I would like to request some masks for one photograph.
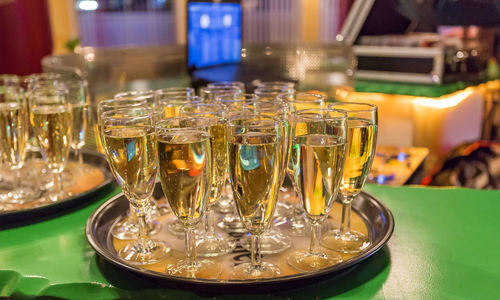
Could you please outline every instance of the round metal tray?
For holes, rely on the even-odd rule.
[[[364,222],[372,243],[362,252],[345,260],[338,264],[314,272],[300,273],[272,278],[253,280],[216,280],[176,277],[160,272],[132,265],[119,258],[115,249],[114,241],[110,233],[110,229],[114,223],[125,215],[129,206],[128,202],[123,194],[119,194],[101,205],[89,218],[86,225],[86,238],[95,251],[107,261],[120,268],[142,276],[163,286],[171,287],[210,293],[231,292],[239,293],[246,292],[256,292],[275,291],[285,287],[296,286],[316,282],[321,279],[334,277],[346,271],[375,253],[388,241],[394,231],[394,217],[388,208],[374,197],[364,192],[353,203],[353,210]],[[161,195],[158,184],[155,194]],[[264,260],[269,257],[264,255]]]
[[[80,193],[52,203],[43,203],[38,205],[16,210],[9,210],[0,212],[0,227],[12,227],[22,225],[26,223],[32,223],[42,219],[58,215],[69,209],[91,200],[93,195],[100,190],[110,185],[114,182],[114,178],[108,167],[107,162],[104,155],[94,151],[86,150],[82,150],[84,163],[98,168],[104,176],[104,180],[95,186]]]

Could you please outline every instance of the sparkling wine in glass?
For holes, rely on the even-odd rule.
[[[79,163],[83,163],[82,149],[85,144],[85,137],[88,129],[89,117],[89,102],[86,82],[81,80],[66,80],[65,84],[68,90],[68,102],[71,104],[73,120],[72,127],[72,140],[71,147],[75,152],[75,154]]]
[[[147,224],[147,218],[150,211],[150,199],[152,195],[158,171],[156,149],[156,137],[154,125],[154,113],[149,108],[142,108],[127,108],[108,111],[103,113],[100,118],[102,139],[108,163],[116,180],[130,203],[137,217],[139,227],[137,239],[120,249],[118,253],[121,258],[134,264],[141,265],[156,263],[167,257],[172,250],[166,242],[150,239]]]
[[[262,120],[250,116],[247,120],[242,122],[241,118],[236,121],[231,119],[228,124],[228,145],[229,175],[238,212],[243,223],[251,235],[251,262],[238,265],[232,270],[231,279],[250,279],[274,277],[280,275],[280,268],[270,263],[262,262],[260,249],[259,237],[271,223],[278,198],[282,163],[280,145],[282,138],[279,123],[273,120]]]
[[[101,122],[101,116],[103,113],[119,109],[130,108],[144,108],[148,106],[148,103],[146,99],[138,98],[132,98],[128,99],[109,99],[100,101],[97,106],[97,117],[100,135],[98,133],[97,143],[102,147],[103,143],[100,137],[104,136],[100,126]],[[138,234],[139,228],[138,220],[135,214],[135,210],[130,203],[130,206],[128,216],[114,225],[111,231],[112,235],[116,238],[125,240],[136,239]],[[160,226],[158,222],[148,222],[148,230],[151,235],[153,235],[160,231]]]
[[[280,149],[282,161],[280,169],[282,170],[280,177],[280,187],[285,179],[285,167],[288,163],[290,146],[290,134],[289,111],[286,104],[275,101],[262,101],[258,100],[247,105],[242,109],[237,109],[233,116],[233,120],[237,115],[241,116],[253,114],[261,120],[272,119],[278,122],[280,127],[282,139],[281,140],[281,149]],[[292,242],[286,233],[271,225],[260,237],[260,250],[262,254],[273,254],[282,252],[291,247]],[[273,222],[282,222],[283,216],[280,211],[283,211],[282,207],[290,208],[285,204],[278,201],[275,213],[281,220],[275,218]],[[247,235],[239,239],[242,247],[250,251],[251,245],[251,235]]]
[[[282,103],[287,104],[290,113],[305,109],[318,108],[326,108],[326,103],[325,99],[322,95],[300,92],[289,91],[275,96],[275,101]],[[304,217],[304,212],[303,207],[294,175],[293,165],[289,163],[286,168],[286,173],[292,183],[296,198],[293,214],[289,221],[290,226],[289,228],[290,235],[297,236],[304,236],[307,232],[306,220]],[[290,88],[285,85],[282,89]],[[288,161],[291,162],[290,158]]]
[[[185,118],[183,123],[188,126],[199,125],[203,125],[207,126],[211,137],[211,142],[213,158],[212,186],[205,216],[205,230],[197,239],[197,251],[200,256],[218,256],[226,254],[232,251],[235,247],[235,242],[233,238],[221,232],[216,231],[215,224],[214,207],[221,197],[227,177],[227,131],[226,120],[223,114],[224,107],[218,104],[193,103],[183,106],[180,112],[181,118]]]
[[[23,185],[20,170],[24,164],[26,156],[27,146],[29,121],[28,112],[28,106],[22,90],[18,83],[1,81],[0,86],[0,148],[2,159],[14,173],[13,190],[7,193],[6,202],[18,204],[27,203],[37,199],[40,194],[40,190],[34,190],[37,188]]]
[[[292,159],[296,182],[302,201],[305,214],[311,224],[311,240],[309,248],[295,251],[287,259],[288,264],[297,270],[304,272],[318,270],[337,263],[341,261],[341,257],[335,252],[322,248],[319,244],[322,224],[328,215],[338,194],[341,181],[345,158],[346,123],[347,117],[345,112],[327,109],[309,109],[296,112],[293,117],[294,128],[293,133],[293,148]]]
[[[346,155],[346,160],[343,174],[341,187],[342,205],[342,216],[340,228],[332,230],[326,234],[322,241],[322,245],[328,248],[345,253],[357,253],[369,246],[370,242],[367,236],[357,231],[351,229],[351,203],[360,193],[370,171],[375,153],[376,144],[378,119],[377,106],[371,104],[347,102],[331,104],[329,108],[342,110],[346,112],[348,117],[348,125]]]
[[[160,176],[163,191],[174,214],[181,222],[185,229],[185,242],[186,258],[180,261],[174,266],[168,267],[167,272],[172,275],[195,278],[218,278],[221,272],[221,265],[207,259],[201,260],[197,258],[197,251],[194,230],[205,212],[211,189],[213,167],[211,142],[209,130],[205,127],[192,127],[179,125],[179,119],[167,119],[158,123],[156,127]]]
[[[30,112],[30,122],[39,145],[43,157],[48,167],[54,175],[54,181],[55,193],[49,196],[53,202],[62,199],[64,194],[62,175],[66,161],[67,162],[72,141],[72,110],[67,98],[68,91],[64,84],[54,81],[53,82],[41,83],[31,87],[29,99],[31,107]]]

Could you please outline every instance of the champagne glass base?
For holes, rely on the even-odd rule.
[[[302,272],[306,272],[318,270],[326,267],[334,265],[342,261],[340,255],[332,251],[324,250],[319,253],[310,253],[308,249],[303,250],[295,251],[287,258],[287,262],[290,266],[298,271]]]
[[[370,243],[366,235],[356,231],[353,231],[341,233],[339,229],[335,229],[326,233],[326,234],[321,241],[321,245],[326,248],[339,252],[344,253],[358,253],[370,245]]]
[[[293,212],[293,204],[290,204],[282,202],[278,202],[276,206],[276,207],[274,215],[277,216],[288,216],[292,214]]]
[[[222,271],[221,265],[216,263],[211,260],[204,259],[202,260],[197,260],[194,264],[190,264],[187,260],[181,260],[174,266],[167,266],[166,272],[171,275],[192,278],[217,279],[220,275]]]
[[[266,231],[260,236],[260,252],[263,254],[274,254],[282,252],[286,250],[291,247],[291,240],[287,236],[280,232],[276,230],[270,229],[272,230]],[[240,239],[240,243],[243,248],[251,252],[251,235],[246,235]]]
[[[236,244],[235,240],[228,236],[224,234],[220,233],[216,233],[212,236],[199,236],[197,239],[197,243],[196,247],[198,256],[203,257],[214,257],[224,255],[229,253],[235,248]],[[200,234],[206,234],[204,231]]]
[[[231,275],[231,279],[236,280],[254,279],[267,278],[271,278],[279,276],[281,273],[279,267],[270,263],[262,262],[260,266],[254,266],[250,263],[241,264],[233,268]]]
[[[130,240],[137,239],[138,235],[139,227],[138,229],[138,224],[131,222],[129,218],[127,217],[114,225],[111,232],[112,236],[118,239],[123,240]],[[158,234],[161,230],[161,225],[156,221],[151,221],[147,223],[148,227],[148,235],[154,235]]]
[[[238,215],[234,213],[230,213],[223,215],[223,216],[222,220],[218,223],[217,224],[218,227],[227,231],[227,232],[234,233],[246,233],[247,231],[246,227],[244,225],[241,221],[239,215]]]
[[[184,237],[185,233],[185,230],[183,225],[181,221],[180,222],[177,218],[172,220],[167,224],[167,228],[170,233],[178,237]]]
[[[41,191],[36,191],[32,189],[22,187],[19,189],[17,189],[13,191],[8,192],[6,196],[5,201],[10,204],[23,204],[31,202],[38,200],[41,195]]]
[[[161,241],[155,240],[147,240],[142,243],[136,241],[127,245],[120,249],[118,253],[121,258],[133,264],[138,265],[144,265],[153,264],[158,262],[164,259],[170,255],[172,251],[170,246],[166,243]]]

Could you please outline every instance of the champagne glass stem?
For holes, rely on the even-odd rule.
[[[207,208],[205,222],[205,231],[207,236],[211,237],[215,236],[215,222],[213,206],[211,206]]]
[[[320,247],[319,238],[321,234],[321,224],[318,222],[311,222],[311,237],[309,251],[312,254],[317,254],[321,253]]]
[[[54,177],[55,197],[56,200],[60,199],[62,195],[63,189],[62,175],[61,172],[54,172]]]
[[[78,162],[81,164],[83,164],[83,154],[81,149],[79,148],[77,148],[76,151],[78,159]]]
[[[344,196],[344,198],[342,202],[342,214],[340,230],[340,234],[348,233],[350,232],[351,216],[351,204],[354,197],[350,196]]]
[[[190,267],[194,269],[196,264],[197,256],[196,247],[195,243],[194,228],[193,226],[189,226],[185,231],[185,247],[186,251],[187,263]]]
[[[21,175],[20,168],[16,168],[15,171],[13,184],[14,188],[15,191],[20,190],[21,184]]]
[[[138,224],[138,237],[137,244],[144,246],[148,238],[148,230],[146,218],[147,216],[146,211],[146,207],[138,207],[134,210],[137,218]]]
[[[261,258],[262,260],[260,249],[260,236],[256,234],[251,234],[251,264],[253,269],[259,269],[261,265]]]

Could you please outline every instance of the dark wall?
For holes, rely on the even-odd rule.
[[[41,59],[52,52],[52,43],[48,4],[46,0],[4,0],[0,2],[0,74],[5,73],[21,75],[27,75],[32,73],[41,72]]]

